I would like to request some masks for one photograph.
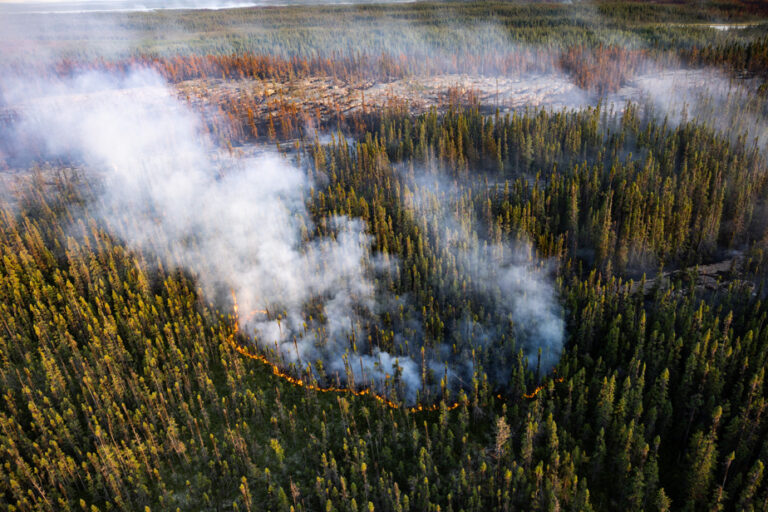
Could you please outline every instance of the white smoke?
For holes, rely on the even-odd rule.
[[[300,371],[321,362],[326,377],[382,389],[398,385],[408,402],[416,401],[423,387],[422,374],[446,375],[448,386],[461,386],[474,369],[467,352],[453,355],[447,344],[428,348],[419,363],[411,356],[419,353],[424,336],[418,312],[405,298],[394,298],[375,284],[377,276],[391,270],[371,253],[371,241],[362,222],[341,216],[325,219],[323,229],[333,235],[320,238],[304,203],[311,184],[306,174],[283,158],[266,151],[235,159],[209,142],[199,115],[178,99],[153,70],[135,70],[120,78],[95,71],[50,83],[44,92],[31,98],[24,80],[3,80],[6,100],[22,115],[15,133],[20,139],[35,137],[49,155],[75,159],[100,176],[97,205],[91,211],[130,247],[153,254],[196,275],[207,297],[223,297],[233,290],[239,303],[241,328],[282,361]],[[512,323],[531,364],[537,364],[537,348],[542,348],[541,369],[550,369],[560,357],[564,338],[564,326],[553,286],[526,244],[485,244],[473,239],[462,220],[441,208],[434,217],[441,232],[440,250],[451,252],[474,293],[496,309],[496,316]],[[368,337],[371,325],[386,312],[393,312],[404,307],[411,313],[398,325],[393,342],[399,354],[382,351]],[[470,320],[458,324],[454,336],[480,347],[490,346],[502,333],[495,325]],[[442,184],[430,185],[440,192]]]
[[[505,329],[505,321],[511,325],[517,344],[516,350],[522,349],[530,367],[548,371],[555,366],[561,355],[565,339],[565,323],[555,287],[550,276],[551,267],[535,256],[532,246],[523,238],[513,241],[489,241],[478,235],[483,230],[474,212],[466,211],[461,201],[470,195],[480,195],[485,184],[478,180],[478,188],[470,182],[462,183],[451,181],[445,176],[425,170],[418,173],[404,176],[411,192],[406,199],[406,205],[424,223],[419,227],[436,241],[442,257],[454,261],[460,272],[460,279],[468,285],[467,293],[475,296],[477,301],[491,308],[496,320],[491,322],[466,317],[460,329],[479,346],[487,348],[498,341]],[[493,366],[485,369],[494,374],[495,381],[504,382],[509,369]]]
[[[673,124],[690,121],[702,124],[735,141],[742,135],[747,142],[755,141],[758,146],[764,150],[768,141],[768,124],[766,120],[766,99],[757,93],[759,81],[752,79],[740,79],[728,77],[721,71],[710,69],[697,69],[693,70],[679,69],[638,77],[633,85],[636,94],[627,97],[643,103],[647,104],[658,117],[664,117]]]
[[[347,365],[357,382],[379,386],[399,369],[409,400],[414,401],[421,385],[417,364],[406,356],[398,358],[365,343],[365,318],[377,309],[372,273],[378,263],[371,259],[369,238],[360,222],[340,216],[329,220],[334,237],[309,239],[315,230],[305,206],[305,194],[310,185],[304,173],[280,157],[269,153],[233,160],[205,140],[200,119],[168,89],[153,71],[137,70],[120,79],[103,73],[87,73],[51,85],[43,97],[27,98],[23,82],[5,83],[6,98],[23,112],[17,134],[36,134],[42,139],[49,154],[76,158],[104,175],[96,215],[106,221],[115,234],[132,247],[170,257],[169,263],[184,267],[197,276],[208,294],[233,289],[240,304],[242,328],[252,332],[264,348],[275,348],[282,361],[303,367],[320,359],[328,373],[345,380]],[[323,318],[310,319],[305,311],[310,304]],[[353,354],[353,341],[360,353]]]

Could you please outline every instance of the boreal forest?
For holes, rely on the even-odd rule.
[[[271,1],[134,3],[128,0],[36,2],[0,1],[0,509],[11,511],[440,511],[767,511],[768,501],[768,5],[760,0],[637,0],[382,2]]]

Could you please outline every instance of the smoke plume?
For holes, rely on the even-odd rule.
[[[223,297],[233,290],[239,303],[241,328],[284,363],[302,371],[311,363],[315,375],[330,379],[383,388],[386,381],[399,386],[406,400],[414,402],[423,386],[423,370],[446,375],[449,386],[458,386],[473,372],[469,354],[450,356],[447,346],[432,348],[416,361],[423,335],[416,319],[395,335],[396,353],[385,352],[366,340],[372,324],[382,313],[412,306],[376,287],[376,276],[391,271],[372,251],[365,224],[357,220],[339,216],[324,220],[331,236],[319,237],[304,203],[311,184],[305,173],[280,156],[256,150],[250,157],[233,158],[207,141],[200,117],[181,102],[154,71],[136,70],[120,78],[94,71],[50,84],[45,93],[32,99],[24,82],[4,81],[5,98],[22,113],[16,132],[18,139],[39,138],[47,154],[76,159],[100,175],[99,196],[92,214],[106,223],[110,230],[131,247],[154,254],[196,275],[208,297]],[[440,210],[440,243],[457,258],[473,292],[491,298],[499,317],[507,317],[515,325],[531,363],[536,361],[538,346],[543,348],[541,367],[550,368],[558,359],[565,335],[551,282],[535,271],[526,246],[477,244],[460,226],[461,220]],[[492,326],[468,320],[457,331],[486,346],[497,334]]]
[[[365,346],[363,333],[365,318],[376,310],[375,290],[371,278],[376,262],[372,261],[365,226],[356,220],[340,217],[330,219],[335,237],[309,239],[314,230],[303,202],[309,184],[304,174],[281,157],[267,153],[234,160],[206,141],[199,118],[174,96],[154,72],[140,69],[119,80],[102,73],[88,73],[52,85],[45,96],[31,100],[24,96],[23,84],[5,88],[10,100],[23,106],[24,113],[16,134],[41,136],[48,154],[78,159],[101,174],[100,198],[94,214],[105,221],[114,233],[132,247],[171,256],[169,262],[187,269],[199,278],[204,290],[212,296],[231,289],[236,293],[242,313],[242,327],[252,333],[265,348],[274,348],[283,362],[301,365],[322,361],[327,372],[345,377],[347,365],[359,383],[379,383],[398,369],[397,357]],[[399,369],[412,400],[419,388],[418,366],[405,356],[399,360]],[[310,304],[325,318],[310,320],[304,312]],[[355,339],[362,355],[351,357],[352,344]]]

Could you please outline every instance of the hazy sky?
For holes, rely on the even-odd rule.
[[[267,5],[279,5],[287,3],[329,3],[348,2],[348,0],[230,0],[0,0],[0,7],[4,7],[6,11],[18,13],[70,13],[75,14],[80,13],[124,11],[141,11],[171,9],[218,9]],[[372,1],[370,0],[356,0],[360,1]]]
[[[16,12],[55,12],[59,13],[72,12],[120,11],[197,8],[208,9],[218,9],[265,5],[359,3],[384,3],[409,2],[414,0],[0,0],[0,5],[5,5]]]
[[[0,3],[26,4],[51,3],[74,3],[73,0],[0,0]],[[124,0],[78,0],[77,4],[78,3],[95,2],[123,1]]]
[[[30,4],[53,3],[128,3],[128,0],[0,0],[0,3],[17,4]],[[173,3],[179,3],[174,1]]]

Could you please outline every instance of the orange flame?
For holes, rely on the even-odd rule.
[[[233,308],[235,316],[235,319],[238,320],[239,318],[239,308],[236,295],[234,289],[231,289],[231,294],[233,302]],[[235,325],[235,331],[236,333],[239,328],[237,322]]]
[[[532,392],[527,394],[523,394],[523,397],[527,399],[531,399],[536,397],[539,392],[546,388],[546,383],[536,387]],[[552,380],[557,383],[562,383],[564,379],[563,377],[557,377]]]
[[[273,375],[283,379],[294,385],[313,391],[325,393],[342,393],[357,396],[365,396],[369,395],[384,405],[399,410],[400,406],[386,398],[373,392],[368,388],[357,390],[352,388],[331,386],[323,387],[302,380],[282,371],[278,366],[267,359],[264,355],[252,352],[247,348],[235,342],[234,336],[239,332],[239,308],[234,290],[232,290],[233,309],[235,317],[234,332],[226,338],[227,343],[237,352],[243,356],[260,362],[270,367]],[[407,409],[408,413],[436,411],[440,409],[440,404],[424,405],[418,405]],[[526,398],[534,398],[538,392],[545,388],[544,384],[535,389],[532,393],[522,395]],[[267,310],[252,310],[247,318],[258,314],[268,314]],[[459,407],[459,401],[446,406],[449,411]],[[554,379],[558,383],[563,381],[562,377]],[[498,399],[503,399],[501,395],[497,395]]]

